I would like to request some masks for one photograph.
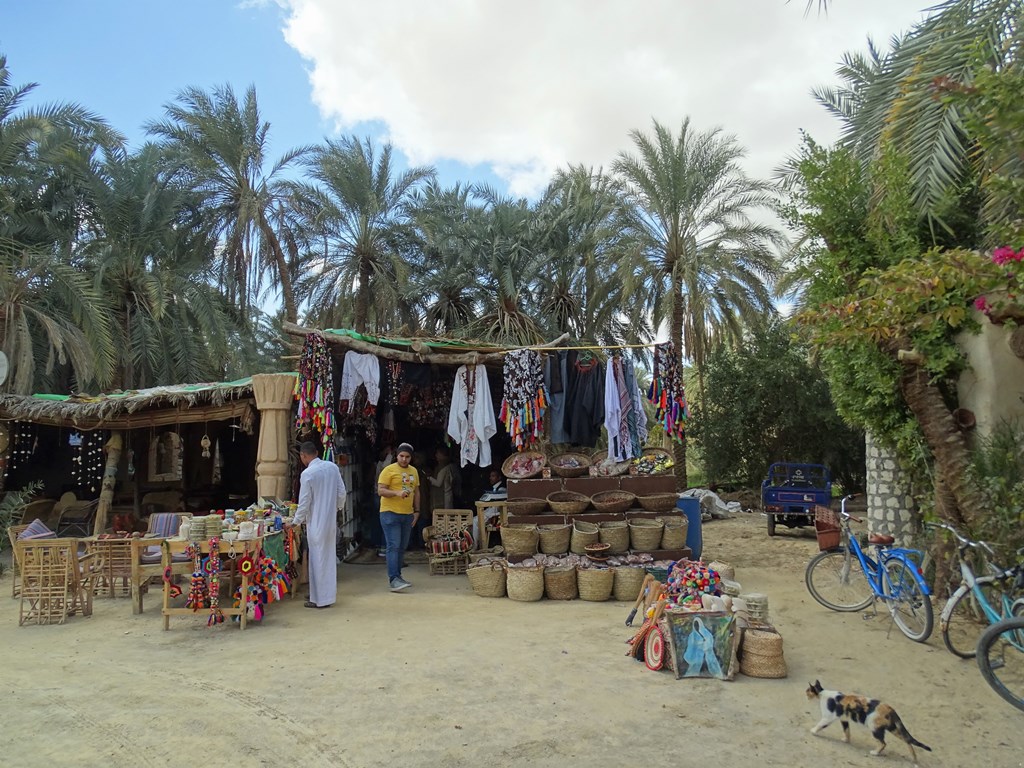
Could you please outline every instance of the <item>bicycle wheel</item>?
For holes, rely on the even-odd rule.
[[[855,554],[844,551],[827,551],[819,554],[810,561],[805,572],[805,582],[810,593],[820,604],[835,611],[846,612],[861,611],[872,603],[873,592],[859,561]]]
[[[963,659],[975,658],[978,641],[991,622],[983,607],[981,600],[985,600],[990,608],[997,614],[1002,614],[1004,608],[1003,601],[1005,592],[998,583],[988,582],[978,582],[977,587],[982,593],[981,599],[972,589],[954,598],[952,605],[943,610],[943,615],[948,614],[948,619],[941,622],[941,631],[944,643],[949,651]]]
[[[1024,710],[1024,616],[1017,616],[992,625],[982,635],[977,648],[977,661],[982,674],[986,681],[1001,697],[1020,710]]]
[[[891,614],[896,624],[906,637],[916,642],[924,642],[930,636],[933,626],[933,614],[930,597],[924,593],[911,568],[904,561],[893,558],[884,562],[886,576],[883,580],[883,591]]]

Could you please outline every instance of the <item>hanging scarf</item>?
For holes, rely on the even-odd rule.
[[[506,353],[504,363],[504,395],[499,416],[518,451],[523,451],[534,445],[543,435],[544,415],[548,402],[540,355],[534,350],[521,349]]]
[[[685,436],[685,427],[689,414],[682,379],[680,363],[672,342],[654,346],[654,369],[651,383],[647,396],[649,401],[656,406],[656,419],[663,424],[666,433],[671,439],[681,442]]]
[[[306,424],[310,424],[320,433],[324,451],[322,458],[326,461],[333,460],[333,437],[335,429],[333,380],[333,363],[324,337],[317,333],[307,335],[299,363],[299,375],[296,382],[295,397],[298,402],[296,427],[300,429]]]

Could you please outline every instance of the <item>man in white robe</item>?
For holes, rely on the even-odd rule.
[[[300,477],[300,490],[297,508],[292,522],[292,526],[306,525],[306,538],[308,547],[310,599],[303,604],[309,608],[325,608],[335,603],[337,590],[337,561],[336,548],[337,526],[337,511],[344,506],[347,492],[340,470],[336,464],[318,459],[319,449],[313,442],[304,442],[300,449],[300,457],[305,467]]]

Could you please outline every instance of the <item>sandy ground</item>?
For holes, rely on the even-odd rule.
[[[17,627],[18,601],[0,597],[0,645],[3,649],[0,708],[0,764],[7,766],[299,765],[304,766],[527,766],[626,765],[911,766],[905,746],[896,741],[881,760],[865,756],[872,743],[866,729],[854,725],[852,746],[841,742],[838,724],[812,737],[818,707],[803,696],[807,681],[819,678],[825,686],[880,697],[897,708],[911,732],[935,751],[918,751],[921,766],[1024,766],[1024,719],[986,687],[974,663],[961,661],[946,652],[937,633],[924,646],[909,642],[884,619],[832,613],[811,600],[803,584],[803,568],[817,548],[809,529],[768,539],[759,514],[705,524],[706,556],[732,562],[745,590],[767,593],[774,622],[784,636],[788,679],[676,680],[668,672],[654,673],[625,656],[627,605],[619,603],[524,603],[476,598],[463,577],[429,577],[425,565],[405,569],[414,589],[397,595],[386,592],[383,565],[341,567],[338,606],[322,612],[304,609],[300,600],[274,604],[262,623],[242,632],[229,624],[209,630],[202,618],[174,618],[169,632],[161,631],[157,594],[149,595],[147,613],[134,617],[126,600],[97,599],[93,618],[72,617],[65,626]],[[0,582],[0,594],[9,594],[9,575]]]

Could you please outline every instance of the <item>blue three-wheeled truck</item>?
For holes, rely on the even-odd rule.
[[[832,492],[830,472],[824,465],[780,462],[772,464],[769,468],[767,478],[762,482],[761,493],[762,508],[766,514],[768,535],[774,537],[777,522],[791,528],[813,524],[815,519],[815,506],[819,505],[827,507],[831,504]]]

